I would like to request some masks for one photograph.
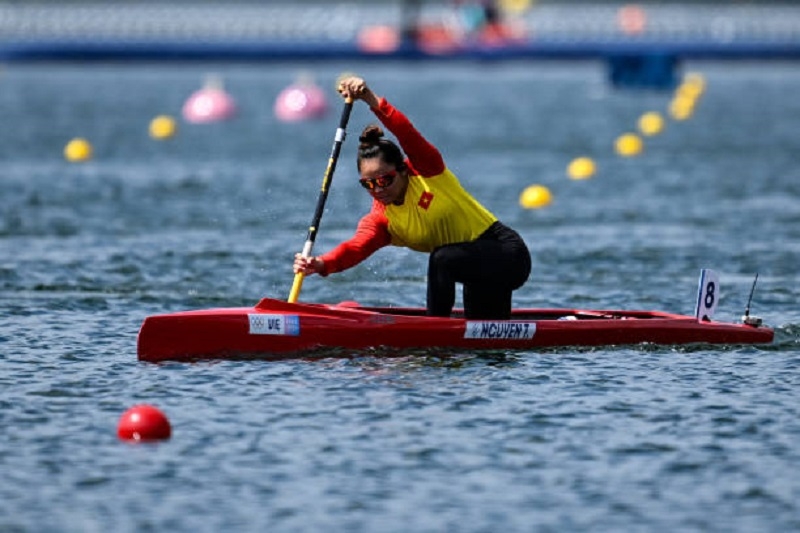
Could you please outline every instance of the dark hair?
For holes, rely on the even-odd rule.
[[[397,170],[404,171],[406,167],[403,154],[401,150],[393,141],[384,138],[384,133],[380,126],[374,124],[370,124],[364,128],[359,138],[359,143],[357,161],[357,167],[360,172],[362,160],[380,157],[387,163],[394,165]]]

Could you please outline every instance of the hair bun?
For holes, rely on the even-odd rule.
[[[357,162],[357,168],[361,171],[361,164],[364,159],[371,159],[379,157],[387,164],[393,166],[399,171],[406,170],[403,154],[399,146],[389,139],[384,137],[384,130],[377,124],[370,124],[364,128],[359,138],[359,142]]]
[[[366,126],[359,137],[359,142],[363,145],[374,145],[378,144],[384,135],[383,130],[378,126],[373,124]]]

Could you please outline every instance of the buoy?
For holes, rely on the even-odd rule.
[[[209,75],[202,89],[193,93],[186,101],[182,109],[182,113],[185,120],[191,123],[207,123],[221,121],[232,118],[236,113],[236,105],[233,99],[224,89],[222,80],[217,76]]]
[[[150,136],[154,139],[161,140],[171,138],[176,134],[177,130],[176,122],[171,116],[163,115],[159,115],[152,120],[149,127]]]
[[[552,204],[552,195],[550,191],[547,187],[540,185],[532,185],[523,190],[518,201],[522,207],[528,209],[536,209]]]
[[[615,149],[618,155],[625,157],[630,157],[638,155],[643,151],[643,143],[640,137],[632,133],[627,133],[618,137],[615,143]]]
[[[126,440],[142,441],[155,440],[162,440],[170,438],[171,434],[171,427],[169,421],[162,411],[152,405],[142,404],[131,407],[119,419],[117,434],[119,439]]]
[[[327,100],[323,91],[308,75],[303,75],[297,81],[280,92],[274,104],[274,111],[277,118],[284,122],[294,122],[321,118],[327,113]]]
[[[639,118],[638,125],[639,129],[643,135],[650,136],[656,135],[662,132],[664,127],[664,120],[661,114],[655,111],[645,113]]]
[[[64,157],[71,162],[82,162],[91,159],[93,150],[91,145],[85,138],[74,138],[68,142],[64,149]]]
[[[697,100],[702,94],[704,90],[701,86],[688,83],[684,82],[676,88],[675,93],[676,98],[682,98],[690,100]]]
[[[676,88],[673,100],[671,101],[669,109],[670,116],[674,119],[680,121],[690,118],[693,114],[697,102],[705,90],[705,81],[702,75],[698,73],[689,73],[684,77],[684,81]]]
[[[706,85],[704,77],[698,73],[687,73],[684,77],[682,83],[677,87],[676,94],[689,97],[696,99],[700,97],[704,93]]]
[[[567,174],[569,178],[576,180],[581,180],[590,178],[596,173],[596,166],[593,160],[588,157],[578,157],[571,161],[567,168]]]
[[[670,115],[674,120],[681,121],[685,120],[691,117],[694,111],[695,102],[694,98],[677,96],[670,102],[669,111]]]

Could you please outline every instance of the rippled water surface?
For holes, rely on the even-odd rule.
[[[643,111],[666,111],[671,92],[611,90],[599,63],[431,64],[326,63],[301,65],[10,65],[0,72],[0,487],[0,531],[786,531],[800,529],[800,307],[800,99],[800,70],[793,64],[688,64],[706,77],[707,89],[689,121],[668,121],[663,134],[645,140],[644,154],[627,160],[613,154],[614,138],[634,128]],[[516,306],[654,309],[691,314],[699,269],[710,266],[721,274],[723,290],[717,318],[732,321],[742,315],[755,272],[760,275],[751,310],[777,331],[772,346],[626,347],[483,353],[429,351],[340,353],[314,360],[146,364],[136,361],[136,331],[146,315],[195,308],[250,305],[262,296],[286,297],[292,282],[291,258],[304,242],[339,115],[333,80],[345,70],[359,72],[410,116],[479,199],[527,239],[535,261],[531,280],[515,296]],[[424,304],[425,256],[386,248],[355,269],[325,279],[307,278],[301,300],[416,306]],[[315,249],[323,251],[349,235],[370,201],[354,181],[354,139],[371,114],[357,105]],[[148,138],[148,124],[158,113],[179,116],[182,103],[210,71],[221,73],[241,112],[232,122],[199,126],[180,122],[178,136],[163,143]],[[329,94],[331,110],[321,121],[285,124],[273,118],[274,98],[306,67]],[[171,440],[152,445],[128,445],[116,439],[116,422],[128,406],[150,402],[166,411],[174,428]],[[523,210],[517,201],[523,188],[536,182],[551,188],[555,202],[544,210]],[[91,140],[95,158],[81,165],[63,161],[63,145],[77,135]],[[570,159],[590,155],[599,167],[594,179],[575,182],[564,177]]]

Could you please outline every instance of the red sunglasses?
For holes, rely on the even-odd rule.
[[[377,187],[385,188],[391,186],[398,173],[395,169],[384,174],[369,178],[365,178],[358,180],[364,189],[373,190]]]

